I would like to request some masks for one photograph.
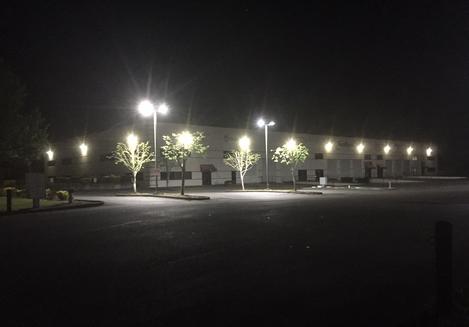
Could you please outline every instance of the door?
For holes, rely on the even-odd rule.
[[[209,185],[213,184],[211,182],[211,172],[209,171],[203,171],[202,174],[202,185]]]
[[[236,171],[232,171],[231,174],[231,178],[232,184],[236,184]]]
[[[315,171],[316,181],[319,182],[320,177],[324,177],[324,170],[322,169],[316,169]]]
[[[377,177],[379,178],[383,178],[384,176],[384,167],[382,167],[378,165],[377,168]]]
[[[298,170],[298,181],[304,182],[307,181],[307,170]]]

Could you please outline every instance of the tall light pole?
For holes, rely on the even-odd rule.
[[[139,113],[146,117],[153,115],[153,132],[154,144],[155,166],[155,193],[157,193],[158,185],[158,181],[157,174],[158,166],[156,158],[157,152],[157,119],[158,113],[165,114],[169,111],[169,107],[164,103],[159,104],[156,108],[150,100],[144,100],[139,103],[138,108]]]
[[[266,173],[266,188],[269,189],[269,182],[268,163],[268,127],[276,125],[274,121],[269,121],[271,122],[267,123],[262,118],[257,121],[257,126],[260,127],[264,127],[265,131],[265,153]]]

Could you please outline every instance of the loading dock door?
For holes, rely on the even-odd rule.
[[[202,184],[205,185],[209,185],[213,184],[211,182],[211,172],[209,171],[203,171],[202,174]]]

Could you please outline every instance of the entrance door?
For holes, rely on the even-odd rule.
[[[319,182],[320,177],[324,177],[324,170],[322,169],[316,169],[315,171],[316,181]]]
[[[307,170],[298,170],[298,181],[307,181]]]
[[[231,174],[231,178],[232,184],[236,184],[236,171],[232,171]]]
[[[209,185],[213,184],[211,182],[211,172],[209,171],[203,171],[202,174],[202,184],[205,185]]]
[[[378,165],[377,168],[377,177],[379,178],[383,178],[384,176],[384,167],[382,167]]]

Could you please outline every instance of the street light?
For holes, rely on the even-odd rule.
[[[266,128],[265,129],[265,152],[266,172],[266,188],[269,189],[269,183],[268,164],[268,127],[274,126],[276,122],[272,121],[268,122],[270,123],[266,123],[262,118],[257,121],[257,126],[261,128],[262,127]]]
[[[88,145],[85,144],[85,143],[81,143],[83,144],[80,144],[79,149],[80,147],[81,156],[85,157],[86,155],[87,157],[88,151]]]
[[[158,179],[156,174],[158,167],[156,158],[157,152],[157,113],[165,114],[169,111],[169,107],[164,103],[159,104],[155,109],[154,105],[150,100],[146,99],[140,102],[138,106],[138,110],[141,115],[145,117],[149,117],[149,116],[153,115],[153,128],[154,144],[155,166],[155,193],[157,192],[158,184]]]
[[[328,141],[324,146],[326,153],[328,153],[332,152],[334,145],[331,141]]]

